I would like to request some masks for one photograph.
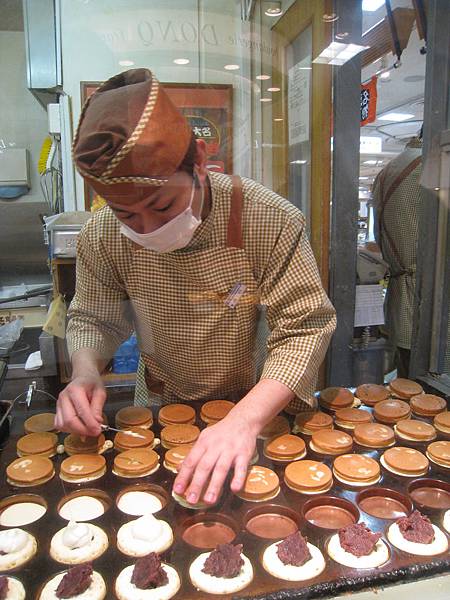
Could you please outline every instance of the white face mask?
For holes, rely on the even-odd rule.
[[[202,195],[199,218],[195,217],[192,210],[192,204],[194,196],[195,186],[195,177],[192,186],[190,201],[187,208],[171,220],[156,230],[152,232],[141,234],[136,232],[125,224],[121,223],[121,233],[139,245],[157,252],[164,253],[180,249],[188,245],[197,229],[201,223],[201,213],[203,208],[204,196],[204,189],[202,185]]]

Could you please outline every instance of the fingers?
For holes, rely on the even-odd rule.
[[[76,388],[71,391],[71,401],[76,413],[76,415],[83,423],[85,427],[84,435],[96,436],[100,434],[101,430],[100,423],[95,418],[85,390],[81,388]]]
[[[62,425],[60,429],[63,431],[75,433],[79,435],[88,435],[88,431],[85,424],[83,422],[77,415],[75,408],[72,404],[71,399],[67,397],[60,402],[62,421]]]
[[[197,442],[183,462],[179,472],[174,483],[174,491],[178,494],[184,494],[185,491],[192,477],[192,475],[199,461],[203,455],[204,451],[203,445]]]
[[[207,490],[203,497],[204,497],[205,502],[213,504],[217,501],[221,493],[223,485],[231,466],[232,460],[232,456],[223,456],[215,464]]]
[[[103,423],[102,414],[103,408],[106,398],[106,391],[104,387],[96,387],[93,392],[91,399],[90,405],[93,417],[99,423]]]
[[[240,491],[243,487],[245,482],[248,470],[248,465],[249,461],[244,455],[240,455],[235,459],[234,471],[234,475],[230,485],[231,490],[235,493]]]

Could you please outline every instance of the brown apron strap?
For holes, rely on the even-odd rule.
[[[398,273],[391,273],[391,277],[397,277],[400,275],[410,273],[410,271],[405,268],[400,256],[397,246],[395,243],[384,222],[384,211],[393,194],[398,188],[404,180],[422,161],[422,157],[419,156],[406,166],[389,187],[385,195],[383,194],[384,182],[384,178],[381,183],[382,197],[380,205],[379,218],[381,252],[383,252],[382,241],[382,234],[384,233],[388,240],[399,267],[400,269]]]
[[[232,190],[230,210],[227,232],[227,247],[243,248],[242,229],[242,212],[243,202],[242,181],[240,177],[236,175],[231,175],[232,186]]]

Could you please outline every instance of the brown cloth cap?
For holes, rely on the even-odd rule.
[[[106,196],[126,196],[143,197],[149,186],[162,186],[178,168],[186,154],[193,134],[187,120],[174,105],[149,69],[132,69],[116,75],[104,83],[88,98],[83,107],[73,146],[73,159],[78,170],[99,195]]]

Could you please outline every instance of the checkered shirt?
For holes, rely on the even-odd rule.
[[[314,405],[313,393],[318,369],[324,358],[335,324],[335,312],[325,293],[305,230],[305,218],[292,204],[254,181],[243,178],[243,198],[242,231],[245,250],[227,247],[227,229],[232,188],[230,178],[223,174],[209,173],[212,200],[210,212],[187,247],[172,253],[162,254],[136,246],[120,232],[120,224],[108,206],[97,212],[84,227],[78,239],[76,293],[70,307],[67,340],[70,353],[83,348],[95,348],[106,360],[111,357],[120,343],[136,328],[143,362],[153,378],[164,383],[163,402],[204,400],[229,397],[250,390],[258,376],[278,380],[291,389],[297,396],[287,409],[294,413]],[[235,308],[229,308],[223,301],[236,282],[245,282],[247,292]],[[265,321],[270,335],[260,344]],[[265,351],[261,372],[257,368],[261,349]],[[137,396],[142,398],[142,388],[137,385]]]

